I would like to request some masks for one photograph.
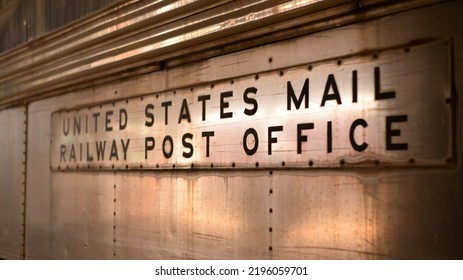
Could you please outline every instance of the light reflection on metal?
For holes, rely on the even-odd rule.
[[[425,166],[445,165],[453,153],[451,145],[451,109],[445,102],[450,96],[450,68],[448,58],[448,48],[443,41],[418,47],[407,53],[403,49],[387,50],[379,53],[323,62],[308,70],[306,66],[302,66],[235,79],[232,85],[227,80],[212,87],[208,85],[162,93],[76,110],[55,112],[52,116],[52,167],[56,170],[76,169],[79,165],[83,169],[186,168],[205,168],[306,167],[336,167],[348,165],[374,166],[379,164]]]
[[[5,54],[0,69],[0,92],[4,92],[2,98],[8,97],[13,98],[12,93],[22,93],[31,88],[37,88],[57,85],[58,81],[68,83],[75,77],[97,73],[108,75],[106,71],[128,62],[141,61],[145,57],[161,56],[200,43],[209,42],[248,30],[250,30],[280,21],[292,15],[300,15],[305,12],[312,12],[336,6],[349,0],[325,1],[275,1],[262,0],[258,1],[223,2],[195,1],[177,1],[167,6],[152,5],[158,9],[150,12],[151,4],[140,9],[149,11],[141,15],[137,12],[130,9],[115,19],[109,14],[110,21],[104,17],[102,21],[92,25],[68,30],[72,40],[65,34],[61,37],[51,38],[49,43],[41,47],[32,48],[32,51],[19,49],[17,55],[13,52]],[[121,35],[127,27],[137,26],[146,22],[146,27],[137,33],[129,32],[130,36]],[[30,69],[37,69],[28,75],[22,73]],[[196,14],[186,8],[191,7],[197,9]],[[107,27],[110,22],[114,22],[112,26]]]

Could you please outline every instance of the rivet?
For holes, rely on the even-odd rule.
[[[281,76],[285,75],[284,74],[284,71],[280,71],[279,74]]]
[[[379,58],[378,57],[378,54],[377,53],[373,53],[372,57],[375,59]]]
[[[445,98],[445,103],[447,104],[451,104],[452,103],[452,99],[450,98]]]
[[[191,166],[191,168],[194,168],[194,163],[192,163]]]
[[[273,194],[273,189],[270,189],[269,192],[269,194]]]
[[[143,168],[143,165],[140,164],[140,168]]]
[[[283,166],[285,166],[285,162],[284,161],[280,164]]]
[[[114,94],[117,94],[119,92],[115,91]]]
[[[453,161],[453,159],[451,158],[447,158],[447,163],[452,163]]]
[[[231,84],[234,84],[234,80],[231,80]]]
[[[159,94],[156,94],[156,98],[159,98]],[[175,90],[174,93],[175,95]]]
[[[272,232],[273,230],[273,228],[271,227],[269,227],[269,232]]]
[[[256,167],[259,167],[259,163],[257,161],[255,164]]]
[[[233,169],[235,167],[235,163],[233,161],[232,165]]]
[[[415,161],[412,157],[411,159],[410,157],[409,162],[411,164],[415,163]]]
[[[213,162],[212,164],[211,162],[210,167],[213,168],[214,166]]]
[[[126,99],[126,103],[127,105],[129,101],[127,100],[129,99]]]
[[[268,60],[269,63],[273,62],[273,58],[271,57],[269,57]]]
[[[342,60],[340,59],[337,60],[337,65],[341,65],[342,64]]]
[[[130,166],[126,165],[126,169],[130,168],[128,167]]]
[[[308,163],[309,166],[313,166],[314,163],[311,159]]]
[[[271,207],[269,210],[269,213],[273,213],[273,209]]]
[[[194,89],[192,88],[190,88],[191,93]]]
[[[212,90],[214,88],[214,84],[211,84],[210,87]]]
[[[377,165],[381,164],[380,163],[380,161],[378,160],[374,160],[374,163]]]
[[[344,165],[345,163],[344,159],[341,159],[340,162],[341,165]]]
[[[143,96],[139,98],[141,99],[140,100],[144,101],[143,100]]]
[[[269,246],[269,251],[272,251],[273,250],[272,246]]]
[[[406,47],[405,49],[404,47],[404,52],[407,53],[411,52],[410,51],[410,48]]]
[[[259,79],[259,75],[257,73],[255,76],[255,80],[258,80]]]
[[[273,175],[273,171],[269,171],[269,174],[272,175]]]
[[[308,65],[308,70],[311,71],[312,71],[313,67],[312,65]]]
[[[175,169],[176,167],[175,163],[174,165],[173,163],[172,168]]]
[[[156,168],[159,168],[159,164],[156,164]]]

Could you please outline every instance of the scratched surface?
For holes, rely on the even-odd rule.
[[[454,87],[458,93],[463,87],[463,39],[459,26],[463,26],[460,0],[445,3],[348,26],[240,52],[195,64],[163,71],[35,102],[29,105],[28,169],[27,174],[28,187],[26,237],[26,258],[97,258],[106,259],[175,258],[228,259],[236,258],[289,259],[462,259],[463,175],[461,164],[463,132],[460,121],[455,125],[457,161],[450,165],[425,168],[378,167],[365,169],[351,168],[285,170],[278,169],[202,170],[117,170],[57,172],[51,170],[51,114],[69,106],[83,108],[90,104],[112,104],[112,100],[138,98],[156,92],[173,94],[171,88],[189,88],[198,84],[208,84],[233,79],[243,74],[252,75],[287,68],[298,63],[309,65],[318,59],[335,61],[347,54],[402,45],[423,38],[453,38]],[[449,100],[458,108],[463,107],[463,99]],[[462,110],[457,110],[455,120],[462,120]],[[429,132],[429,138],[440,137],[439,133]],[[410,53],[401,55],[413,55],[416,46],[411,44]],[[267,63],[271,55],[273,63]]]
[[[451,144],[452,134],[451,105],[445,102],[450,99],[450,67],[448,42],[440,42],[404,49],[380,50],[370,54],[327,61],[235,78],[218,83],[158,93],[99,105],[91,105],[72,110],[62,110],[52,114],[51,156],[53,170],[138,169],[208,168],[303,167],[337,167],[345,165],[407,165],[411,162],[415,165],[427,166],[446,165],[453,152]]]

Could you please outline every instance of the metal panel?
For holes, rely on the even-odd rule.
[[[451,107],[447,104],[450,99],[450,76],[449,43],[438,42],[429,45],[380,51],[368,56],[355,56],[239,78],[211,85],[156,94],[98,106],[91,106],[69,111],[60,111],[52,115],[52,166],[55,170],[82,169],[171,168],[226,167],[230,168],[281,167],[318,167],[354,165],[368,166],[382,164],[445,165],[452,160],[453,152],[451,144],[452,134]]]
[[[68,174],[64,176],[59,174],[52,175],[50,168],[50,113],[59,107],[70,102],[84,102],[93,96],[88,92],[79,96],[84,98],[80,101],[74,93],[64,96],[33,103],[29,106],[28,139],[28,158],[27,171],[28,191],[26,229],[26,259],[45,259],[58,258],[77,259],[82,258],[91,259],[95,258],[103,259],[112,257],[112,192],[113,178],[108,178],[101,174],[97,176],[75,175]],[[99,98],[107,98],[104,94]]]
[[[269,199],[270,177],[267,172],[256,172],[248,177],[236,172],[193,173],[178,171],[178,173],[161,172],[156,174],[144,172],[126,173],[117,173],[115,187],[115,257],[124,259],[267,259],[271,257],[268,247],[270,243],[268,228],[270,219],[269,212]]]
[[[35,103],[30,106],[28,178],[30,193],[27,242],[29,257],[88,257],[91,253],[83,244],[92,238],[73,236],[74,232],[64,230],[70,209],[83,206],[102,214],[102,218],[95,217],[88,221],[80,211],[77,217],[78,225],[71,225],[81,234],[94,234],[97,230],[96,223],[101,222],[104,234],[89,243],[104,253],[94,252],[99,257],[107,257],[111,240],[117,258],[156,258],[160,257],[233,258],[235,253],[244,258],[289,258],[462,258],[463,174],[461,164],[461,149],[457,149],[458,157],[457,165],[433,168],[400,168],[344,169],[272,170],[272,179],[267,179],[262,170],[135,171],[121,172],[50,172],[50,143],[51,113],[64,107],[110,102],[113,98],[138,96],[155,91],[164,91],[173,85],[194,85],[230,79],[242,75],[241,69],[248,74],[273,67],[286,68],[297,61],[301,63],[373,49],[378,50],[397,45],[412,46],[410,55],[414,53],[413,42],[426,42],[430,38],[454,38],[454,86],[457,92],[461,92],[463,67],[461,24],[461,1],[452,1],[444,4],[320,33],[199,63],[102,86]],[[248,252],[241,247],[235,252],[233,246],[241,246],[242,235],[233,228],[231,233],[220,233],[221,229],[208,229],[207,220],[217,212],[226,217],[237,217],[236,221],[250,217],[242,224],[248,228],[245,245],[261,238]],[[88,188],[86,184],[101,187],[100,191],[107,195],[109,183],[113,184],[115,202],[107,198],[86,197],[85,191],[94,194],[98,191]],[[229,237],[225,241],[181,235],[193,233],[192,229],[200,229],[199,233]],[[64,253],[64,244],[50,245],[57,241],[56,229],[62,238],[76,245],[77,250]],[[113,237],[108,235],[108,210],[114,219]],[[455,140],[461,147],[463,132],[458,121]],[[60,202],[60,198],[70,202],[73,196],[79,196],[71,208]],[[95,203],[106,203],[99,209],[85,204],[86,198]],[[462,107],[463,98],[449,100],[452,106]],[[268,65],[254,63],[267,60],[273,56],[273,62]],[[223,226],[223,222],[211,219],[211,226]],[[456,120],[462,119],[463,110],[458,110]],[[88,230],[79,229],[79,225],[91,226]],[[65,214],[51,214],[55,211],[66,210]],[[116,215],[111,211],[108,201],[114,207]],[[228,70],[218,73],[214,67]],[[217,247],[217,243],[232,247]],[[238,213],[241,204],[245,211]],[[217,208],[213,213],[209,204]],[[188,189],[192,195],[188,201]],[[258,206],[253,208],[254,198]],[[53,253],[52,248],[62,251]],[[262,229],[269,235],[266,239]]]
[[[459,213],[455,212],[455,197],[461,196],[461,183],[454,177],[435,171],[407,171],[403,172],[382,170],[370,172],[361,171],[339,172],[334,173],[321,171],[311,176],[302,176],[294,172],[276,171],[274,175],[278,183],[274,190],[273,232],[272,238],[274,258],[279,259],[445,259],[461,256],[461,251],[455,243],[458,238]]]
[[[26,112],[24,107],[8,109],[0,111],[0,210],[0,258],[11,259],[22,259],[24,251],[24,206],[25,198],[24,194],[25,190],[25,164]]]
[[[113,183],[114,179],[111,174],[100,174],[96,176],[89,174],[81,174],[77,173],[69,174],[63,174],[55,173],[52,177],[51,231],[52,235],[51,253],[49,258],[54,259],[108,259],[112,258],[113,250],[113,203]]]

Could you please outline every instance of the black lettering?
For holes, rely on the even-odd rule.
[[[243,139],[243,149],[245,150],[246,154],[250,156],[255,154],[257,151],[259,144],[259,140],[258,135],[255,129],[251,128],[248,128],[244,134]],[[248,143],[247,139],[250,134],[252,134],[254,138],[254,145],[251,149],[248,147]]]
[[[60,162],[66,162],[66,149],[67,151],[66,145],[62,144],[60,147]]]
[[[123,140],[124,139],[121,139],[121,143],[124,155],[124,160],[126,160],[127,156],[127,152],[130,141],[130,139],[127,139],[127,143],[125,144]]]
[[[243,98],[246,104],[250,104],[253,105],[252,109],[248,109],[246,108],[244,109],[244,113],[249,116],[250,116],[254,115],[257,111],[258,109],[258,104],[257,100],[248,96],[249,93],[255,94],[257,93],[257,89],[254,87],[249,87],[244,91]]]
[[[88,133],[88,115],[85,115],[86,121],[85,129],[85,133]]]
[[[128,117],[127,116],[127,111],[124,109],[120,109],[119,124],[119,130],[124,130],[126,128],[127,124]]]
[[[171,136],[167,135],[168,136],[165,136],[163,140],[162,147],[163,154],[166,159],[170,158],[173,154],[174,147],[173,144],[173,140]],[[169,142],[170,149],[168,152],[166,149],[166,143]]]
[[[368,146],[368,144],[364,142],[361,144],[359,146],[355,140],[354,135],[356,127],[360,125],[360,126],[364,127],[364,128],[368,126],[367,122],[363,119],[356,119],[352,124],[350,128],[349,137],[351,145],[354,149],[356,151],[361,152],[365,150]]]
[[[228,91],[226,92],[222,92],[220,95],[220,117],[221,119],[228,118],[232,118],[233,116],[233,112],[225,112],[225,110],[223,109],[229,108],[229,102],[225,102],[225,98],[231,97],[233,96],[233,92],[232,91]]]
[[[278,142],[277,138],[272,136],[273,131],[274,132],[283,131],[283,126],[270,126],[272,127],[268,127],[268,155],[271,155],[272,153],[272,144]]]
[[[113,114],[113,111],[107,111],[105,115],[105,131],[112,131],[113,129],[110,125],[111,121],[110,116],[114,115]]]
[[[332,123],[333,122],[329,121],[327,123],[327,153],[331,153],[332,151]]]
[[[358,77],[357,70],[354,70],[352,73],[352,101],[353,103],[357,103],[358,99]]]
[[[214,136],[214,131],[206,131],[202,132],[202,137],[206,137],[206,157],[209,157],[210,153],[210,137]]]
[[[75,117],[74,116],[74,120],[73,133],[75,135],[80,135],[81,131],[81,116],[77,117],[79,118]]]
[[[100,115],[100,113],[98,112],[94,113],[93,114],[93,115],[95,123],[95,132],[99,131],[98,130],[97,128],[98,126],[98,118]]]
[[[329,74],[326,84],[323,96],[322,98],[321,107],[325,106],[325,102],[328,100],[336,100],[337,104],[342,104],[339,92],[334,75],[333,74]],[[331,94],[327,94],[329,93],[331,88],[333,93]]]
[[[374,72],[374,76],[375,96],[375,100],[379,100],[386,99],[395,98],[395,91],[381,92],[380,79],[380,69],[379,67],[375,67]]]
[[[82,156],[83,152],[82,154],[83,148],[82,143],[80,143],[80,160],[82,163]]]
[[[306,135],[302,135],[302,130],[305,130],[314,129],[314,123],[300,123],[302,124],[297,124],[297,153],[300,154],[302,153],[302,142],[306,142],[308,141],[308,137]]]
[[[287,111],[291,110],[291,107],[292,101],[297,109],[299,109],[303,101],[306,109],[309,108],[309,79],[307,78],[304,83],[301,93],[298,98],[295,93],[290,81],[287,81]]]
[[[187,133],[183,135],[182,139],[182,143],[184,147],[189,149],[189,152],[185,152],[185,150],[182,155],[183,155],[184,158],[191,158],[193,155],[194,150],[193,145],[189,142],[185,141],[188,139],[192,140],[193,139],[193,135],[191,133]]]
[[[148,158],[148,151],[154,150],[155,146],[155,139],[152,137],[145,137],[145,160],[149,159]]]
[[[190,123],[191,122],[191,118],[190,116],[188,104],[186,99],[183,99],[182,103],[179,117],[178,122],[179,123],[181,123],[182,120],[185,119]]]
[[[407,122],[408,120],[408,116],[406,115],[400,115],[396,116],[387,116],[386,119],[386,150],[408,150],[408,143],[392,143],[392,137],[401,135],[401,130],[399,129],[392,129],[392,123],[399,122]]]
[[[165,101],[167,102],[163,102],[161,103],[162,107],[166,108],[165,109],[165,125],[169,124],[168,123],[168,107],[172,105],[172,101]]]
[[[149,127],[153,126],[154,122],[154,114],[150,112],[154,109],[154,105],[152,104],[147,104],[145,108],[145,115],[148,119],[145,122],[145,126]]]
[[[104,155],[106,143],[106,141],[97,141],[96,144],[97,159],[98,161],[103,160],[104,160]]]
[[[87,144],[87,159],[88,163],[89,161],[93,161],[93,155],[90,154],[90,151],[89,142],[85,143]]]
[[[64,136],[67,136],[69,133],[70,124],[70,120],[69,118],[65,118],[64,120],[63,118],[63,132]],[[67,128],[66,125],[66,119],[67,121]]]
[[[112,143],[111,147],[111,151],[110,155],[109,160],[112,160],[113,156],[114,158],[115,156],[116,160],[119,160],[118,156],[118,152],[116,142],[116,140],[113,140]]]
[[[71,148],[69,160],[70,161],[74,160],[75,163],[76,161],[76,156],[74,144],[71,144]]]
[[[209,95],[200,95],[202,96],[198,96],[198,101],[201,101],[202,103],[202,121],[205,121],[206,119],[206,101],[211,99],[211,96]]]

